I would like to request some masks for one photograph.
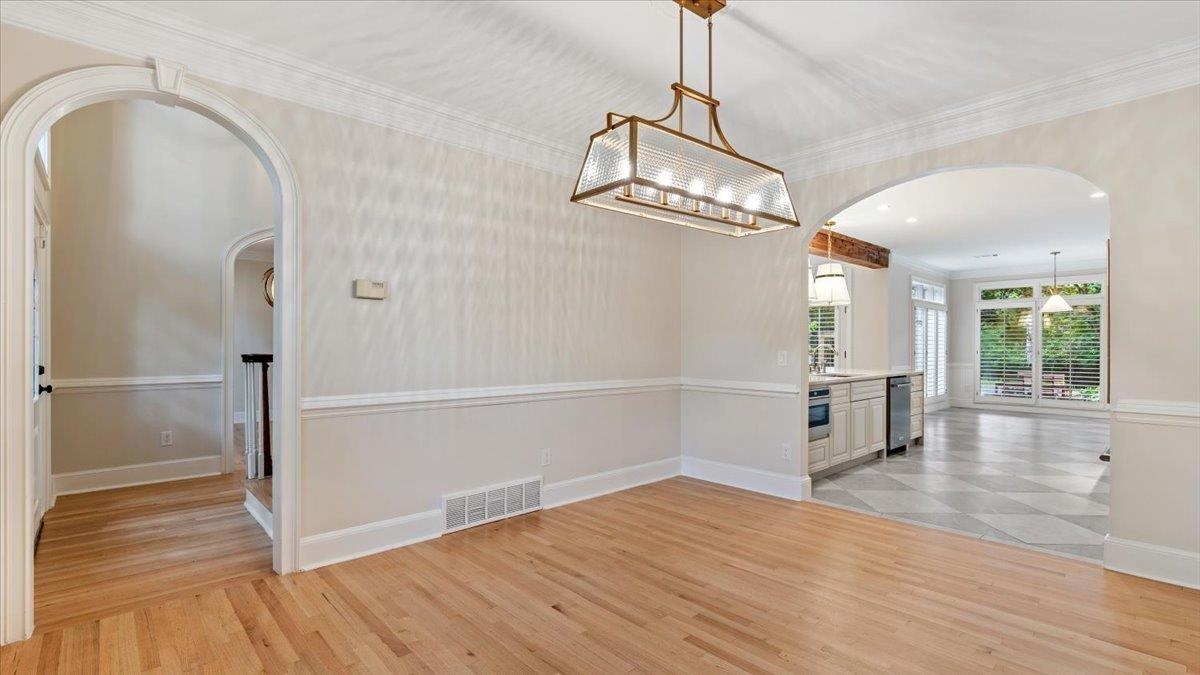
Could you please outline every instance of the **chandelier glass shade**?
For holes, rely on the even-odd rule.
[[[824,225],[827,245],[827,262],[818,266],[816,273],[810,283],[809,301],[811,306],[847,306],[851,304],[851,300],[843,266],[832,261],[832,245],[834,221],[829,221]]]
[[[664,117],[652,119],[608,113],[606,127],[592,135],[571,201],[732,236],[741,236],[778,230],[799,225],[784,178],[783,172],[738,154],[727,141],[717,119],[718,101],[711,96],[711,21],[709,17],[709,94],[702,93],[682,84],[682,27],[684,3],[680,6],[680,81],[671,86],[675,103]],[[691,100],[707,107],[708,141],[683,132],[683,106]],[[663,124],[677,115],[676,129]]]

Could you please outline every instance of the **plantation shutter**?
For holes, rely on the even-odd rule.
[[[1073,311],[1044,315],[1042,331],[1042,397],[1054,400],[1100,402],[1101,378],[1101,304],[1082,304],[1074,306]]]
[[[834,369],[837,359],[837,334],[836,307],[809,307],[809,346],[810,362],[817,364],[821,372]]]
[[[947,313],[945,309],[917,304],[914,308],[914,359],[915,369],[925,372],[925,397],[930,398],[945,395],[947,383],[946,368],[946,333]]]
[[[1033,399],[1033,344],[1032,325],[1033,309],[1028,306],[979,309],[979,393],[984,396],[1023,399]]]

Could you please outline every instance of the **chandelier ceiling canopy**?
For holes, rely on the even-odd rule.
[[[782,171],[736,153],[722,131],[717,116],[718,100],[712,97],[712,15],[724,7],[724,0],[675,0],[679,5],[679,34],[680,56],[679,81],[671,85],[673,105],[666,115],[653,119],[608,113],[605,128],[592,135],[571,201],[732,236],[743,236],[799,226]],[[683,12],[686,8],[708,21],[709,73],[707,95],[683,84]],[[702,104],[707,110],[708,141],[683,132],[684,106],[689,100]]]

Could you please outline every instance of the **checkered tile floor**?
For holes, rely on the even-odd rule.
[[[1099,560],[1108,526],[1109,466],[1097,458],[1109,443],[1108,420],[1013,413],[998,413],[962,408],[952,408],[925,415],[925,444],[911,446],[907,454],[881,459],[814,481],[813,498],[828,503],[972,534],[990,540],[1018,543],[1057,552]]]

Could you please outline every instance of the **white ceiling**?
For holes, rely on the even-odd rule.
[[[1062,251],[1058,261],[1062,269],[1093,268],[1104,265],[1109,227],[1109,199],[1091,197],[1099,188],[1075,174],[1048,168],[1020,167],[991,167],[947,171],[920,178],[886,189],[849,207],[835,217],[838,232],[886,246],[898,256],[958,276],[991,270],[998,273],[1023,268],[1050,268],[1051,251]],[[916,223],[905,222],[910,217],[918,218]],[[997,253],[997,257],[975,257]],[[880,211],[882,203],[891,207]]]
[[[967,102],[992,93],[1061,76],[1162,45],[1200,37],[1200,2],[786,2],[730,0],[729,8],[715,17],[715,95],[722,100],[723,127],[739,151],[765,159],[786,156],[818,143]],[[439,102],[528,132],[548,142],[581,151],[588,135],[601,127],[606,111],[658,116],[669,106],[668,89],[676,70],[675,5],[669,0],[453,2],[308,2],[203,0],[166,3],[134,3],[141,11],[199,24],[204,29],[238,36],[377,83],[391,91]],[[703,89],[703,24],[688,14],[688,83]]]

